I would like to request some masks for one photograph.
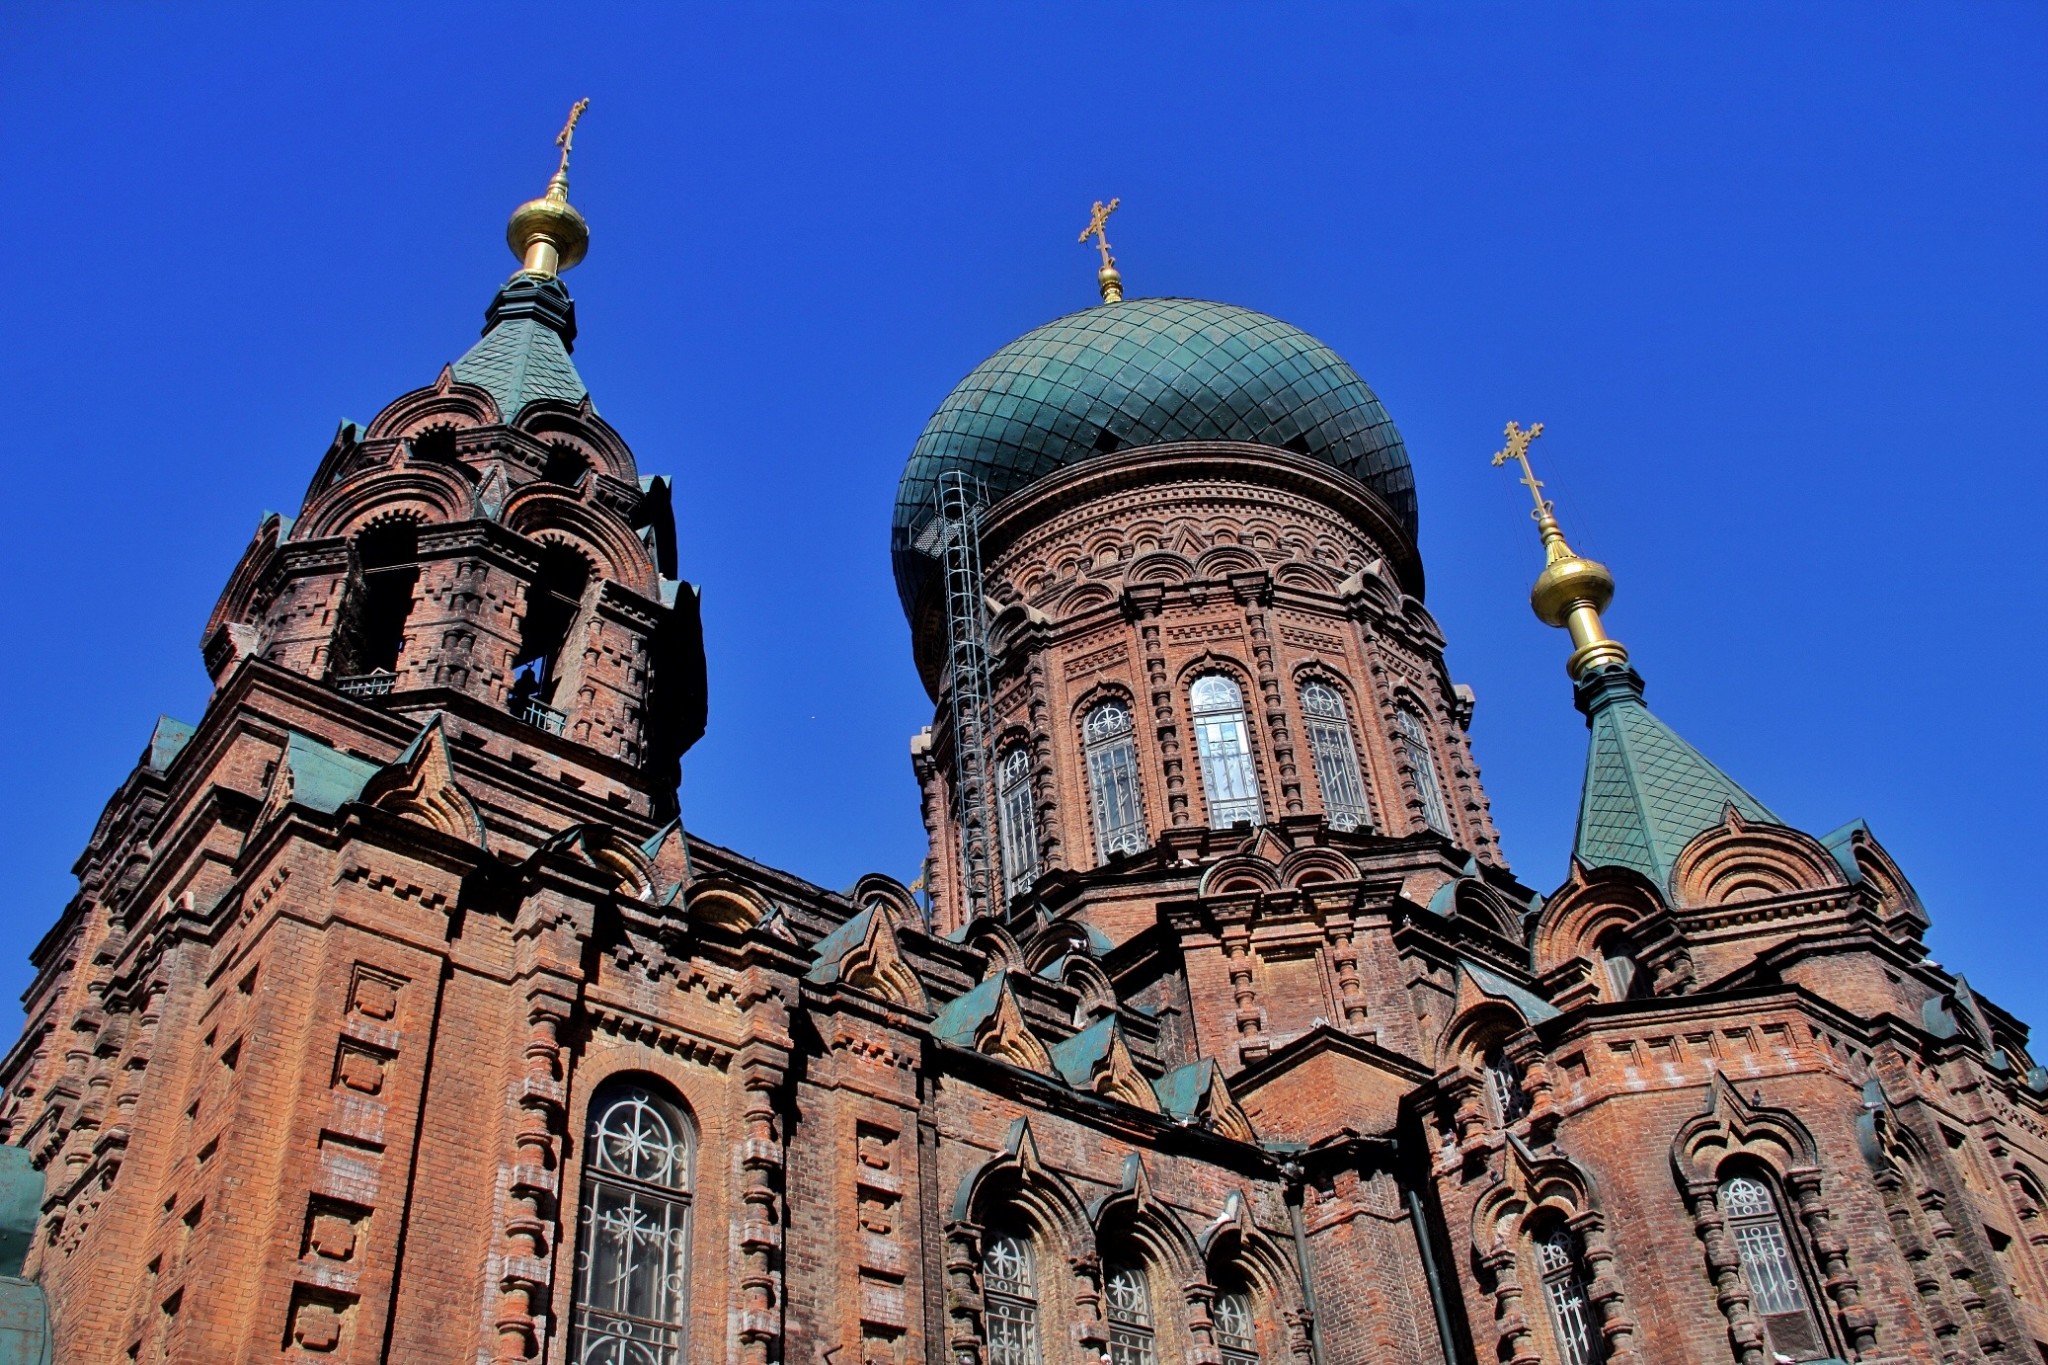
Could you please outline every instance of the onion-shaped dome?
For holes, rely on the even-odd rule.
[[[1158,298],[1125,301],[1077,312],[1039,327],[999,350],[958,384],[934,414],[914,448],[901,478],[892,527],[892,551],[899,592],[908,613],[935,565],[921,540],[933,516],[937,481],[943,472],[962,469],[980,480],[991,504],[1057,471],[1104,454],[1170,442],[1225,441],[1261,444],[1319,460],[1352,476],[1378,496],[1413,539],[1417,515],[1411,468],[1399,433],[1371,390],[1340,356],[1300,329],[1257,311],[1201,300]]]

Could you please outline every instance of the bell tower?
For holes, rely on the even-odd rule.
[[[544,194],[514,211],[506,236],[520,267],[491,300],[482,337],[429,386],[397,398],[366,425],[341,424],[294,518],[266,517],[207,623],[203,655],[218,685],[251,656],[306,677],[347,698],[399,716],[444,711],[511,746],[544,734],[606,799],[647,815],[669,816],[680,754],[703,732],[704,674],[695,592],[677,580],[670,481],[640,475],[630,448],[598,414],[571,357],[577,333],[576,309],[561,277],[587,253],[589,226],[568,198],[568,163],[580,102],[559,138],[561,161]]]

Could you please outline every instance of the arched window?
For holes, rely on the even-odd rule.
[[[1014,898],[1030,888],[1037,874],[1037,836],[1030,778],[1030,758],[1026,745],[1018,744],[1005,751],[998,764],[998,817],[1005,898]]]
[[[1529,1105],[1521,1070],[1501,1049],[1494,1049],[1486,1055],[1484,1066],[1490,1095],[1498,1122],[1503,1126],[1511,1124],[1528,1112]]]
[[[1300,695],[1309,745],[1315,765],[1328,823],[1334,828],[1355,829],[1370,825],[1370,815],[1353,736],[1342,697],[1336,688],[1323,681],[1311,680],[1302,686]]]
[[[1563,1365],[1599,1365],[1605,1358],[1604,1341],[1596,1326],[1586,1287],[1580,1247],[1576,1236],[1563,1224],[1555,1224],[1535,1238],[1535,1249],[1549,1318]]]
[[[1096,705],[1083,721],[1083,735],[1099,861],[1106,864],[1115,854],[1141,852],[1149,843],[1141,800],[1133,724],[1129,707],[1121,700],[1109,700]]]
[[[1190,702],[1211,827],[1226,828],[1241,821],[1258,822],[1262,814],[1258,783],[1251,753],[1245,712],[1239,687],[1227,677],[1213,674],[1196,679],[1190,690]]]
[[[1791,1360],[1817,1358],[1824,1350],[1824,1338],[1813,1315],[1773,1191],[1765,1181],[1749,1174],[1737,1174],[1722,1180],[1719,1190],[1721,1207],[1738,1254],[1742,1272],[1751,1293],[1753,1310],[1762,1319],[1773,1350]]]
[[[1431,829],[1448,837],[1451,832],[1437,767],[1422,717],[1406,706],[1396,708],[1398,743],[1404,760],[1411,770],[1426,822]]]
[[[1219,1348],[1223,1365],[1258,1365],[1258,1324],[1250,1291],[1240,1284],[1222,1287],[1217,1295],[1212,1312],[1216,1343]]]
[[[1035,1267],[1029,1243],[1023,1236],[1005,1233],[992,1236],[985,1246],[982,1265],[989,1365],[1040,1365]]]
[[[1146,1274],[1141,1267],[1127,1263],[1111,1265],[1106,1276],[1105,1285],[1109,1326],[1109,1358],[1112,1365],[1156,1365],[1157,1356],[1153,1314]]]
[[[685,1365],[689,1280],[689,1221],[693,1144],[690,1126],[678,1107],[639,1083],[611,1082],[593,1096],[585,1154],[571,1348],[574,1365]]]

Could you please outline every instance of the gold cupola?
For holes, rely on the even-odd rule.
[[[556,142],[560,150],[560,162],[543,195],[518,206],[507,225],[507,242],[525,273],[552,277],[577,265],[585,256],[589,241],[589,224],[568,201],[568,172],[574,129],[590,103],[586,97],[575,104]]]
[[[1569,546],[1528,460],[1527,446],[1544,431],[1540,421],[1525,430],[1511,420],[1505,427],[1507,446],[1493,455],[1492,462],[1497,468],[1512,459],[1519,462],[1534,502],[1534,515],[1547,561],[1530,591],[1533,613],[1547,625],[1568,630],[1575,648],[1566,665],[1569,676],[1578,681],[1604,668],[1627,664],[1628,650],[1606,633],[1601,615],[1612,599],[1616,584],[1606,565],[1577,555]]]

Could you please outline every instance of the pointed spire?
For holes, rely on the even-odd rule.
[[[498,406],[500,420],[511,424],[530,401],[547,400],[576,404],[589,401],[588,391],[570,358],[576,335],[575,306],[558,274],[583,260],[589,241],[588,224],[568,200],[568,167],[575,128],[588,104],[587,98],[576,103],[556,141],[560,149],[559,165],[543,196],[518,207],[507,228],[507,241],[522,266],[499,290],[486,313],[484,336],[452,366],[455,380],[487,389]]]
[[[1095,238],[1102,262],[1098,275],[1098,283],[1104,304],[1120,303],[1123,299],[1122,278],[1117,269],[1106,234],[1106,222],[1120,205],[1120,198],[1113,197],[1106,205],[1099,200],[1093,204],[1090,221],[1077,240],[1085,244],[1091,236]]]
[[[1627,664],[1627,649],[1607,635],[1600,615],[1614,594],[1614,578],[1603,564],[1578,556],[1568,544],[1554,514],[1554,505],[1542,496],[1543,483],[1535,477],[1527,455],[1527,446],[1544,432],[1540,421],[1524,431],[1512,420],[1505,427],[1507,445],[1491,458],[1497,468],[1512,459],[1519,462],[1534,503],[1533,513],[1546,555],[1546,566],[1531,589],[1531,605],[1537,617],[1548,625],[1569,630],[1575,649],[1566,664],[1569,673],[1576,682],[1608,667]]]
[[[575,266],[585,257],[589,240],[589,226],[581,214],[568,201],[568,172],[574,129],[590,103],[586,97],[575,104],[555,142],[560,149],[559,166],[542,196],[518,206],[507,225],[507,242],[525,274],[554,276]]]
[[[1541,422],[1524,429],[1511,420],[1505,427],[1507,446],[1492,457],[1495,467],[1517,460],[1530,493],[1547,563],[1531,590],[1531,607],[1545,624],[1569,630],[1575,649],[1566,665],[1575,683],[1575,702],[1587,718],[1591,736],[1573,857],[1587,869],[1617,866],[1634,869],[1665,890],[1680,851],[1697,835],[1722,823],[1731,808],[1747,821],[1781,824],[1775,814],[1646,708],[1642,678],[1629,666],[1627,649],[1607,635],[1600,614],[1613,598],[1614,580],[1605,565],[1578,556],[1569,546],[1529,462],[1527,447],[1543,433]]]

